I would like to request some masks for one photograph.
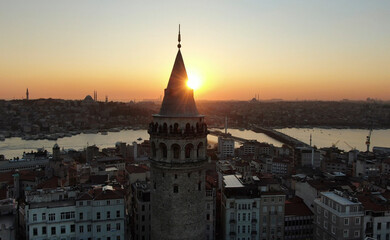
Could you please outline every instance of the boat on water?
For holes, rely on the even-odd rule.
[[[136,140],[141,141],[143,139],[140,137]]]
[[[0,141],[4,141],[5,140],[5,136],[4,135],[0,135]]]
[[[108,135],[108,132],[106,131],[101,131],[101,133],[100,131],[101,135]]]

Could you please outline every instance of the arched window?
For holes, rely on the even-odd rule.
[[[203,148],[204,148],[203,142],[200,142],[197,147],[197,158],[201,157],[201,156],[203,152]]]
[[[185,148],[185,158],[189,159],[190,157],[191,159],[191,154],[193,150],[193,148],[194,148],[192,144],[187,144]]]
[[[179,127],[178,123],[175,123],[174,126],[174,130],[173,131],[174,133],[178,133],[179,129]]]
[[[190,123],[187,123],[186,126],[185,131],[186,133],[190,133],[191,129]]]
[[[159,147],[160,145],[160,150],[163,158],[167,158],[167,148],[165,144],[164,143],[160,143]]]
[[[156,157],[156,147],[154,142],[153,141],[151,145],[152,151],[152,157]]]
[[[167,133],[167,125],[165,122],[163,125],[163,133]]]
[[[180,157],[180,146],[177,144],[173,144],[171,148],[172,150],[174,160],[175,159],[179,159]]]

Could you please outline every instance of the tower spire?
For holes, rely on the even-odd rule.
[[[179,27],[178,40],[178,45],[177,45],[180,50],[181,47],[181,43],[180,45],[181,39],[180,29],[180,25],[179,23]]]

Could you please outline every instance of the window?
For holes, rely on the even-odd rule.
[[[243,221],[246,221],[246,213],[243,213]]]
[[[42,229],[42,233],[43,235],[48,233],[47,232],[46,226],[43,226]]]
[[[83,206],[83,201],[80,201],[79,204],[79,206]]]
[[[109,224],[106,225],[106,230],[109,231],[111,230],[111,225]]]
[[[107,200],[106,203],[108,205],[110,205],[110,200]]]
[[[99,225],[96,226],[96,231],[99,232],[101,232],[101,226]]]
[[[56,227],[51,227],[51,235],[55,235],[56,233]]]
[[[328,229],[328,222],[326,221],[324,221],[324,225],[323,223],[325,229]]]
[[[358,231],[354,231],[354,237],[360,237],[360,231],[356,230]],[[379,237],[378,239],[380,239]]]
[[[90,232],[91,232],[92,228],[92,226],[91,225],[87,225],[87,231]]]
[[[344,218],[344,225],[349,225],[349,219],[348,218]]]
[[[110,211],[107,211],[106,216],[107,214],[107,219],[110,219]]]
[[[345,238],[349,236],[349,231],[348,230],[344,230],[343,233],[343,237]]]
[[[335,223],[336,223],[336,216],[334,215],[332,215],[332,222]]]
[[[121,224],[120,223],[116,223],[116,230],[120,230],[121,228]]]
[[[75,212],[61,212],[61,216],[60,214],[61,220],[72,219],[75,217]]]
[[[70,226],[70,230],[72,233],[75,232],[75,225],[73,224]]]
[[[33,236],[37,236],[38,234],[38,229],[37,228],[33,228]]]
[[[37,220],[37,214],[33,214],[33,222],[36,222]]]
[[[326,210],[324,210],[324,217],[327,218],[328,218],[328,211]]]
[[[79,226],[79,232],[82,233],[84,232],[84,226]]]
[[[42,213],[42,220],[45,221],[46,219],[46,213]]]
[[[49,221],[55,221],[55,213],[50,213],[49,216]]]
[[[81,213],[83,212],[79,213],[79,219],[82,220],[83,220],[83,213]]]
[[[210,214],[207,214],[206,216],[206,220],[210,220]]]
[[[331,230],[332,234],[335,234],[336,231],[334,226],[332,224]]]
[[[246,226],[244,226],[246,225],[242,226],[242,233],[245,233],[246,231]]]
[[[120,236],[118,235],[116,238],[116,240],[121,240]]]
[[[100,212],[97,212],[96,216],[97,220],[100,220],[101,216]]]
[[[321,207],[319,206],[317,206],[317,213],[320,214],[321,214]]]
[[[66,227],[65,226],[61,226],[61,234],[65,234],[66,232]]]
[[[178,186],[176,184],[173,189],[174,194],[175,193],[178,193]]]
[[[377,225],[377,229],[380,230],[381,228],[381,223],[378,223]]]
[[[356,217],[355,219],[355,223],[356,225],[360,225],[360,217]]]
[[[116,212],[116,217],[119,218],[120,216],[120,211],[118,209]]]

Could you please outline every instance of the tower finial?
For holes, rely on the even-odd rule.
[[[180,23],[179,25],[179,29],[178,38],[178,42],[179,42],[177,46],[178,46],[179,50],[181,47],[181,43],[180,45],[181,40],[180,27]]]

